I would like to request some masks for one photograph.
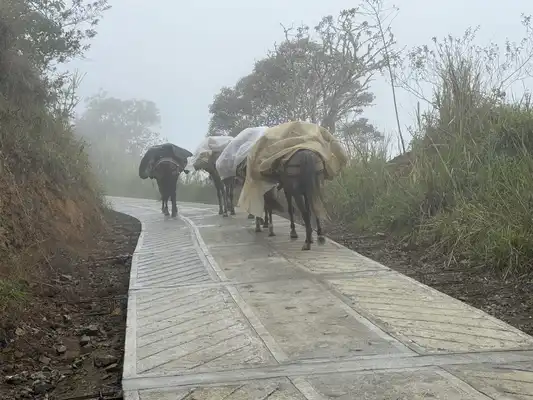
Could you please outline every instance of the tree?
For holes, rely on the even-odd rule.
[[[12,21],[11,30],[16,42],[16,48],[29,60],[33,66],[43,73],[52,70],[59,63],[64,63],[75,57],[81,56],[89,47],[87,41],[96,35],[95,27],[99,22],[103,12],[110,8],[106,0],[96,0],[89,2],[81,0],[73,0],[68,3],[62,0],[3,0],[0,11]]]
[[[382,133],[377,130],[377,128],[370,124],[367,118],[358,118],[340,122],[337,134],[339,138],[343,143],[350,159],[357,158],[365,161],[368,155],[372,154],[375,149],[384,143],[384,137]]]
[[[245,98],[241,85],[237,84],[235,88],[223,87],[219,93],[215,97],[213,103],[209,106],[209,110],[212,115],[209,123],[208,134],[213,135],[222,133],[235,136],[242,130],[247,127],[248,122],[253,125],[253,119],[254,115],[251,109],[252,103]]]
[[[108,8],[106,0],[98,0],[88,3],[82,0],[72,0],[68,6],[63,0],[2,0],[0,4],[0,113],[3,128],[0,133],[0,152],[14,160],[14,171],[19,170],[17,157],[29,157],[35,165],[64,172],[66,167],[79,152],[79,144],[73,137],[70,128],[73,104],[77,99],[74,91],[79,78],[69,73],[58,73],[58,65],[82,54],[88,47],[88,40],[96,35],[95,28],[102,13]],[[56,157],[57,149],[63,149],[68,156]],[[9,124],[13,124],[17,129],[9,129]],[[31,141],[31,145],[19,146]],[[58,168],[57,163],[65,164]]]
[[[138,175],[138,169],[140,160],[147,148],[155,144],[163,143],[163,139],[158,131],[160,120],[159,110],[154,102],[146,100],[134,99],[123,100],[109,96],[104,92],[100,92],[87,100],[86,108],[83,114],[77,119],[75,129],[77,134],[83,138],[88,144],[87,152],[97,176],[108,194],[123,195],[151,195],[153,189],[150,182],[140,181]]]
[[[9,47],[16,49],[17,55],[40,77],[47,93],[46,99],[48,108],[57,116],[67,120],[72,117],[73,110],[77,102],[75,91],[79,82],[79,77],[69,72],[58,72],[58,65],[65,63],[76,57],[81,57],[89,47],[88,41],[96,35],[96,28],[104,12],[110,8],[106,0],[95,0],[91,1],[73,0],[66,2],[62,0],[3,0],[0,4],[0,14],[4,15],[3,21],[9,21],[8,25],[0,26],[0,37],[2,41],[9,42]]]
[[[107,96],[106,92],[101,92],[87,100],[87,107],[83,114],[76,123],[77,132],[99,147],[111,148],[115,151],[123,152],[139,157],[151,146],[161,142],[160,134],[156,129],[160,123],[160,113],[155,103],[151,101],[135,99],[123,100]]]
[[[364,14],[357,8],[342,11],[336,19],[331,16],[324,17],[311,33],[310,27],[304,26],[294,29],[285,29],[285,40],[264,58],[256,63],[251,74],[243,78],[232,88],[223,88],[210,106],[211,119],[210,132],[222,131],[232,135],[239,130],[250,125],[273,125],[296,119],[319,123],[334,133],[341,119],[354,119],[375,99],[368,87],[373,78],[386,64],[384,49],[394,42],[389,30],[382,34],[379,26],[360,19]]]
[[[365,0],[364,8],[366,12],[374,21],[379,30],[380,36],[384,45],[383,49],[385,56],[385,62],[389,77],[395,114],[398,132],[398,137],[401,147],[402,152],[405,153],[406,151],[405,141],[402,132],[399,115],[396,95],[395,78],[394,69],[399,59],[398,55],[393,53],[390,48],[391,42],[387,40],[390,35],[390,24],[397,14],[398,10],[397,6],[393,6],[389,9],[385,9],[382,0]]]

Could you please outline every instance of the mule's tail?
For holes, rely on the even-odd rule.
[[[323,218],[325,217],[321,200],[321,193],[319,185],[319,180],[318,173],[321,173],[317,169],[315,153],[309,150],[303,150],[302,153],[300,167],[300,176],[298,180],[300,183],[300,192],[305,195],[309,203],[310,211],[315,215],[313,216]]]

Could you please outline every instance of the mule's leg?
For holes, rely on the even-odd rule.
[[[225,200],[222,204],[223,210],[223,214],[222,212],[223,217],[228,217],[227,200]],[[221,184],[221,190],[222,192],[221,197],[225,199],[226,197],[226,191],[223,184],[222,186]]]
[[[322,227],[320,221],[321,220],[317,217],[316,216],[317,230],[317,240],[319,244],[324,244],[325,242],[325,237],[323,233]]]
[[[174,185],[174,187],[171,193],[171,200],[172,212],[171,217],[176,219],[178,210],[177,208],[177,205],[176,200],[177,202],[176,195],[176,187],[177,181]]]
[[[218,201],[219,207],[219,215],[223,215],[224,213],[224,208],[225,204],[224,193],[223,188],[224,184],[218,175],[211,174],[211,178],[215,187],[217,194]]]
[[[164,191],[162,188],[164,187],[164,183],[159,179],[157,179],[157,183],[159,192],[161,197],[161,211],[164,215],[165,213],[165,198]]]
[[[227,209],[228,207],[229,200],[228,195],[229,191],[228,189],[229,187],[229,183],[227,179],[226,180],[222,180],[222,186],[224,189],[224,191],[222,195],[224,204],[224,208]]]
[[[269,227],[268,211],[267,202],[265,198],[264,215],[263,224],[263,228],[265,228],[265,229]]]
[[[234,194],[235,178],[231,178],[229,188],[227,188],[228,203],[230,214],[231,215],[236,215],[234,206],[233,201]]]
[[[272,213],[273,213],[272,208],[269,208],[268,211],[269,224],[268,225],[269,232],[269,236],[275,236],[274,228],[273,224]]]
[[[306,232],[306,237],[305,242],[301,250],[310,250],[312,241],[312,231],[310,215],[310,211],[308,207],[308,203],[302,195],[295,195],[294,198],[297,205],[300,210],[302,217],[304,221]]]
[[[313,230],[311,222],[312,216],[313,215],[311,210],[312,210],[311,204],[307,194],[303,194],[304,203],[306,208],[309,221],[309,243],[314,243],[313,236]],[[308,235],[307,228],[306,226],[306,236]]]
[[[219,203],[219,215],[223,215],[223,217],[228,217],[227,209],[226,204],[225,193],[224,184],[220,178],[217,173],[217,175],[213,177],[213,179],[215,186],[217,190],[217,194]]]
[[[165,216],[169,216],[170,214],[168,208],[168,200],[169,196],[167,195],[165,195],[163,200],[164,206],[163,212]]]
[[[315,215],[316,219],[317,229],[317,240],[319,244],[324,244],[325,242],[325,237],[320,220],[318,216],[319,215]],[[321,172],[320,174],[316,176],[316,186],[318,190],[317,193],[318,198],[322,201],[323,201],[322,190],[323,176]],[[312,200],[315,201],[315,199]]]
[[[261,218],[259,217],[255,217],[255,232],[262,232],[261,225]]]
[[[219,205],[219,215],[223,215],[224,214],[223,209],[223,199],[222,192],[218,187],[217,189],[217,194]]]
[[[219,205],[219,213],[217,214],[225,216],[227,216],[227,213],[224,215],[224,205],[225,201],[223,199],[223,191],[219,188],[217,188],[217,194]]]
[[[294,210],[292,200],[292,196],[290,192],[286,190],[284,190],[287,203],[289,216],[290,220],[290,238],[293,239],[297,239],[298,235],[295,229],[294,218]]]

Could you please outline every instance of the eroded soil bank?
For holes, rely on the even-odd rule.
[[[109,232],[91,244],[86,257],[75,259],[61,252],[48,261],[38,282],[30,283],[28,302],[22,314],[18,314],[16,320],[9,321],[0,332],[0,399],[67,399],[87,395],[96,395],[101,391],[108,399],[120,396],[128,285],[131,259],[140,231],[140,222],[133,218],[113,211],[106,211],[106,219],[110,226]]]

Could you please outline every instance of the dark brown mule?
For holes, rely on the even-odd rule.
[[[325,239],[322,229],[317,208],[318,201],[322,199],[322,184],[324,177],[324,166],[321,157],[316,153],[310,150],[303,149],[295,152],[287,162],[283,165],[280,177],[280,182],[285,192],[290,220],[290,237],[294,239],[298,238],[294,222],[294,209],[292,203],[293,197],[304,221],[306,232],[306,238],[302,250],[310,250],[311,246],[313,229],[311,223],[311,215],[314,214],[316,219],[318,240],[319,244],[325,243]]]
[[[168,205],[168,200],[170,197],[172,204],[172,217],[177,217],[177,212],[176,195],[177,181],[181,172],[189,173],[185,169],[188,157],[193,155],[187,150],[170,143],[151,146],[142,158],[139,167],[139,177],[142,179],[156,179],[161,196],[162,206],[162,213],[169,216]]]
[[[154,164],[153,174],[157,182],[158,188],[161,195],[162,205],[162,212],[165,216],[169,216],[168,203],[169,197],[171,201],[172,211],[171,215],[174,219],[177,215],[177,207],[176,198],[177,182],[180,174],[183,170],[182,166],[178,164],[175,160],[169,157],[164,157],[157,161],[155,165]]]

